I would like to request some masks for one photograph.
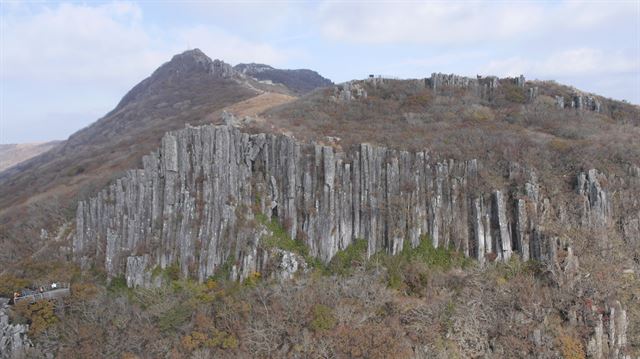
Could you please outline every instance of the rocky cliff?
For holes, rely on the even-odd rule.
[[[345,150],[315,144],[301,143],[287,136],[271,134],[248,134],[230,126],[206,126],[170,132],[163,137],[161,149],[143,158],[143,169],[129,171],[94,197],[78,204],[73,252],[74,259],[86,264],[94,260],[112,276],[127,275],[130,285],[148,283],[151,269],[179,263],[182,275],[204,280],[232,258],[236,273],[250,273],[247,267],[258,268],[264,260],[260,246],[261,235],[254,219],[258,213],[277,219],[291,236],[309,246],[310,254],[326,262],[359,237],[368,240],[368,254],[383,251],[393,254],[408,245],[416,245],[422,235],[427,235],[436,247],[451,246],[480,261],[508,260],[512,255],[555,263],[558,251],[565,253],[569,243],[558,236],[557,227],[569,227],[606,230],[623,235],[629,241],[638,239],[639,201],[618,194],[615,200],[604,184],[617,188],[637,188],[638,167],[629,166],[630,180],[610,178],[595,170],[577,173],[574,192],[561,196],[543,188],[533,170],[512,164],[507,175],[510,186],[503,188],[492,188],[481,174],[486,172],[478,161],[437,161],[426,151],[413,153],[364,144]]]
[[[27,350],[33,346],[27,335],[30,326],[23,324],[12,324],[9,322],[8,307],[8,299],[0,298],[0,359],[6,359],[23,358]]]

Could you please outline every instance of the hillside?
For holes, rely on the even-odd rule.
[[[640,134],[640,110],[637,106],[607,99],[551,82],[528,81],[520,86],[515,84],[515,79],[497,79],[493,88],[483,84],[465,83],[462,76],[445,75],[457,80],[433,88],[430,79],[434,76],[416,80],[371,79],[350,82],[331,89],[319,90],[296,101],[269,110],[265,114],[275,126],[285,129],[301,140],[331,138],[343,147],[364,142],[370,142],[394,148],[421,150],[427,148],[438,158],[477,159],[498,165],[511,160],[540,169],[549,168],[552,172],[548,175],[565,175],[567,170],[592,167],[613,170],[615,166],[640,162],[640,149],[636,141]],[[599,111],[588,109],[586,105],[579,110],[571,106],[588,100],[598,103]]]
[[[332,81],[323,77],[314,71],[306,69],[288,70],[277,69],[268,65],[251,63],[252,64],[239,64],[233,67],[235,70],[263,82],[278,83],[285,86],[297,94],[302,95],[312,91],[318,88],[327,87],[334,85]]]
[[[1,274],[0,296],[25,286],[56,281],[71,282],[71,294],[62,305],[0,306],[0,319],[11,310],[12,322],[0,320],[0,340],[18,332],[11,340],[33,356],[92,357],[390,358],[513,357],[633,359],[640,356],[640,150],[640,108],[552,82],[528,81],[523,78],[465,77],[435,73],[422,79],[399,80],[374,77],[331,86],[314,74],[277,70],[265,65],[228,65],[194,50],[178,55],[132,89],[109,114],[52,150],[0,174],[0,203],[3,207],[2,258],[7,265]],[[22,243],[16,239],[30,235],[40,239]]]
[[[59,144],[59,141],[52,141],[50,142],[15,144],[0,144],[0,172],[19,163],[36,156],[49,150]]]

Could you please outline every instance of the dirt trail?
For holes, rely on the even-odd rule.
[[[266,92],[254,97],[234,104],[225,108],[226,111],[230,112],[239,117],[249,116],[254,117],[270,108],[290,102],[298,98],[292,96],[278,93]]]

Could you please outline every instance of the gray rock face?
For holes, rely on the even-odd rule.
[[[459,87],[466,88],[474,86],[478,86],[480,78],[474,79],[466,77],[453,74],[432,73],[432,74],[429,80],[429,84],[434,91],[438,90],[442,86],[455,87]]]
[[[220,60],[216,59],[210,64],[209,69],[210,73],[216,76],[221,77],[228,78],[236,75],[236,73],[232,66]]]
[[[590,111],[601,112],[601,104],[599,100],[593,96],[587,95],[580,93],[575,93],[572,98],[571,107],[580,110],[585,110]]]
[[[538,87],[536,86],[537,87],[532,87],[528,89],[528,98],[530,102],[534,101],[538,96]]]
[[[132,288],[139,287],[146,287],[159,286],[161,283],[160,278],[153,278],[151,271],[148,270],[149,266],[149,255],[145,255],[139,256],[130,256],[126,258],[125,278],[128,287]]]
[[[640,197],[633,195],[624,194],[619,196],[619,200],[617,204],[619,208],[614,210],[614,218],[618,219],[620,224],[622,236],[628,242],[636,242],[640,241]],[[640,188],[640,167],[632,164],[627,167],[628,176],[625,178],[627,185],[631,188]]]
[[[182,275],[204,280],[232,257],[237,279],[261,270],[275,253],[264,254],[259,245],[261,234],[253,216],[258,213],[279,220],[291,237],[304,242],[312,255],[326,262],[358,238],[368,240],[368,255],[380,251],[395,254],[407,245],[416,246],[423,235],[428,235],[435,247],[449,246],[480,260],[507,260],[515,253],[526,259],[555,261],[557,238],[547,234],[545,227],[550,220],[558,220],[552,211],[560,213],[560,220],[578,225],[605,226],[611,223],[609,196],[599,182],[603,176],[594,170],[579,175],[577,195],[585,201],[581,218],[571,221],[562,209],[567,206],[545,198],[534,172],[516,168],[528,181],[516,191],[499,189],[485,194],[478,188],[480,163],[475,160],[461,162],[432,160],[428,152],[409,152],[362,144],[345,152],[326,146],[298,143],[288,136],[267,134],[250,135],[230,126],[205,126],[166,133],[159,150],[143,158],[143,169],[132,170],[90,199],[78,204],[73,249],[74,258],[81,262],[97,261],[112,276],[125,275],[129,286],[149,285],[148,271],[157,266],[164,268],[178,262]],[[289,257],[281,253],[283,268],[295,267]]]
[[[29,329],[28,325],[18,324],[10,324],[8,313],[7,314],[8,306],[7,308],[8,299],[0,298],[0,359],[16,359],[25,357],[27,350],[33,346],[27,335]]]
[[[354,81],[350,81],[334,86],[334,99],[340,101],[346,102],[357,99],[363,98],[367,98],[367,93],[360,84]]]
[[[506,213],[506,208],[503,196],[500,191],[494,192],[492,201],[493,207],[492,212],[494,217],[493,220],[492,236],[495,242],[493,247],[498,259],[501,260],[508,261],[512,254],[511,238]]]
[[[433,91],[438,91],[443,87],[464,88],[473,90],[477,95],[483,98],[490,98],[494,89],[498,87],[500,82],[498,78],[494,76],[486,76],[488,77],[477,76],[476,79],[452,74],[432,73],[430,78],[426,79],[427,86],[430,86]],[[518,78],[514,81],[513,79],[508,79],[509,82],[517,83]]]
[[[232,266],[230,278],[237,281],[241,281],[256,275],[261,276],[267,276],[282,281],[293,279],[298,272],[303,272],[308,268],[305,259],[298,254],[277,248],[265,249],[254,246],[250,252],[241,257],[243,259]]]
[[[577,189],[578,193],[583,199],[581,208],[583,225],[588,225],[600,227],[606,227],[611,221],[611,204],[607,195],[600,185],[599,178],[605,177],[593,168],[586,173],[579,173],[577,180]]]
[[[620,302],[616,301],[604,307],[604,313],[600,314],[595,314],[597,316],[596,324],[594,328],[594,332],[587,344],[587,353],[590,358],[601,359],[607,358],[616,359],[631,359],[631,356],[625,354],[624,350],[627,346],[627,330],[629,323],[627,317],[626,310],[621,306]],[[591,310],[596,313],[597,309],[595,307]]]
[[[495,89],[502,84],[511,84],[524,89],[527,81],[523,75],[511,78],[507,77],[501,79],[495,76],[486,76],[484,77],[479,75],[475,78],[471,78],[452,74],[432,73],[430,78],[425,79],[425,83],[434,91],[438,91],[445,87],[454,88],[463,88],[472,90],[478,96],[485,99],[491,99]],[[531,87],[527,89],[529,101],[533,101],[538,95],[538,87]]]
[[[204,73],[208,73],[214,76],[227,78],[238,74],[233,68],[232,66],[218,59],[212,60],[199,49],[193,49],[174,56],[170,62],[164,65],[167,67],[166,71],[171,71],[177,73],[182,73],[192,71],[200,71]]]

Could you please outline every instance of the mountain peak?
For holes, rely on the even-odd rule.
[[[157,89],[165,88],[169,84],[179,87],[188,87],[193,85],[192,82],[215,81],[218,79],[231,79],[245,76],[234,70],[232,66],[218,59],[212,61],[202,50],[196,49],[188,50],[173,56],[171,60],[162,65],[152,73],[152,75],[141,82],[129,91],[114,110],[115,111],[146,94],[153,92]]]
[[[196,48],[176,55],[168,62],[161,66],[154,74],[158,73],[167,74],[200,73],[212,75],[225,78],[235,76],[235,72],[232,67],[232,66],[218,59],[212,60],[203,52],[200,49]]]

